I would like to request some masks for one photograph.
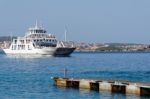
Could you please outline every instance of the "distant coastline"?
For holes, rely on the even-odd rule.
[[[137,53],[144,52],[149,53],[150,51],[150,45],[148,44],[141,44],[125,43],[92,43],[80,42],[68,41],[70,42],[76,46],[76,48],[75,52],[89,52],[104,53],[135,53],[139,52]],[[15,37],[5,36],[1,36],[0,39],[0,49],[1,49],[5,47],[5,43],[6,44],[10,43],[13,38],[17,38],[14,36]],[[1,53],[3,51],[1,50],[0,50]]]
[[[76,51],[73,53],[150,53],[150,51]]]

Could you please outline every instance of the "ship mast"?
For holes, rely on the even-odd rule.
[[[67,28],[65,26],[65,43],[67,40]]]
[[[38,21],[36,19],[35,28],[38,28]]]
[[[12,34],[11,32],[10,39],[11,37],[11,43],[12,41]]]

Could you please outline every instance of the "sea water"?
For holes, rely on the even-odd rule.
[[[0,54],[0,99],[146,99],[150,98],[150,97],[141,97],[137,95],[128,95],[116,93],[104,92],[98,92],[94,91],[82,90],[70,88],[65,88],[54,86],[54,83],[51,77],[64,77],[64,70],[66,67],[68,71],[67,73],[67,77],[89,78],[106,79],[125,80],[143,82],[150,82],[150,53],[74,53],[69,57],[63,57],[41,56],[7,56],[3,54]]]

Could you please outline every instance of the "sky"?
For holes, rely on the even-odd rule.
[[[24,36],[24,34],[29,28],[34,26],[36,20],[50,33],[56,35],[57,39],[61,40],[65,39],[64,38],[65,27],[67,27],[67,38],[69,41],[101,43],[137,43],[150,44],[150,0],[0,0],[0,36],[8,36],[12,35],[17,36]]]

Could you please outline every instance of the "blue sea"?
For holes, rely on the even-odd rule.
[[[150,99],[150,97],[141,97],[137,95],[128,95],[116,93],[102,92],[75,89],[71,88],[65,88],[54,86],[54,83],[51,77],[64,77],[64,68],[68,69],[67,77],[90,78],[106,79],[127,80],[132,81],[145,82],[150,83],[150,53],[74,53],[69,57],[63,57],[41,56],[7,56],[4,54],[0,54],[0,99]]]

